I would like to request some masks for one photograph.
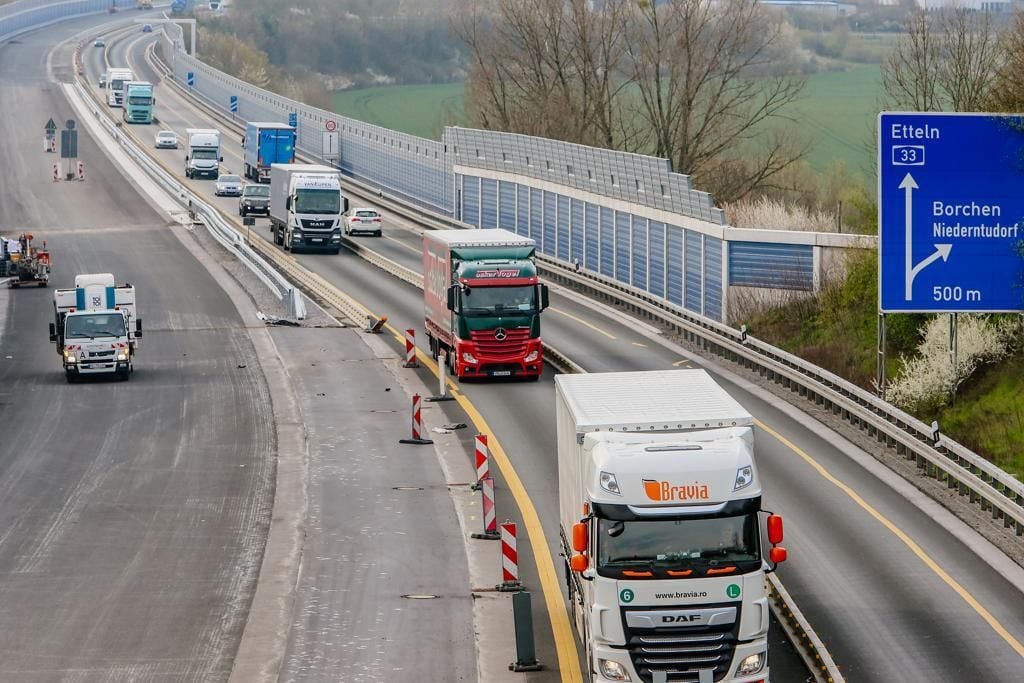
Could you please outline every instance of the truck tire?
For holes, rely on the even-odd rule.
[[[79,378],[76,374],[70,372],[66,372],[66,379],[69,384],[73,384],[77,383]]]
[[[331,253],[331,254],[335,255],[339,255],[341,250],[339,246],[338,248],[332,250]]]

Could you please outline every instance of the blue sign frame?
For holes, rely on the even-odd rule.
[[[237,113],[239,106],[239,98],[235,95],[231,95],[229,98],[229,108],[232,113]]]
[[[886,313],[1018,312],[1024,310],[1024,116],[965,113],[884,113],[879,114],[879,311]]]

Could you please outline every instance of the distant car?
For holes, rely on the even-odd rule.
[[[101,48],[106,46],[104,38],[99,37],[95,39],[94,43],[94,47]]]
[[[382,236],[382,215],[378,210],[371,208],[353,208],[348,213],[345,223],[345,234],[349,235],[357,233],[361,233],[372,234],[378,237]]]
[[[148,24],[143,24],[142,28],[142,32],[145,33],[151,33],[152,31],[152,25],[147,23]]]
[[[102,73],[98,78],[97,82],[100,89],[106,88],[107,82],[106,75]]]
[[[268,185],[256,184],[246,184],[243,189],[239,201],[239,216],[244,217],[253,214],[264,214],[269,216],[270,187]]]
[[[234,175],[221,174],[216,180],[215,195],[220,196],[241,196],[243,189],[243,182],[240,176]]]
[[[178,149],[178,140],[176,134],[172,131],[164,130],[157,133],[155,137],[155,147],[161,149]]]

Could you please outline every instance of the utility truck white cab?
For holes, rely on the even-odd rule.
[[[754,459],[753,418],[702,369],[555,376],[561,542],[565,556],[569,602],[585,652],[590,681],[666,681],[768,683],[767,645],[769,610],[764,574],[785,559],[781,517],[762,513],[761,485]]]
[[[220,175],[220,163],[223,159],[220,153],[220,132],[215,129],[194,129],[190,128],[186,130],[187,144],[187,152],[185,158],[185,175],[189,178],[205,177],[215,179]]]
[[[137,314],[134,287],[128,284],[117,287],[112,273],[76,275],[74,288],[56,290],[54,294],[54,322],[49,325],[50,338],[60,355],[68,382],[74,382],[84,376],[112,374],[123,380],[129,379],[142,331],[142,322]]]
[[[335,254],[340,253],[343,214],[348,210],[348,199],[342,195],[341,174],[338,169],[322,165],[308,164],[275,164],[270,165],[270,199],[269,216],[275,242],[286,250],[311,249],[328,251]]]
[[[114,68],[107,68],[106,77],[107,102],[110,107],[118,107],[123,106],[123,100],[126,83],[130,82],[134,80],[134,75],[131,69],[123,68]]]

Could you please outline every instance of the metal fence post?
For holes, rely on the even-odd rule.
[[[542,665],[537,661],[534,640],[532,616],[531,593],[524,591],[519,591],[512,595],[517,660],[509,665],[510,670],[516,672],[538,671],[542,669]]]

